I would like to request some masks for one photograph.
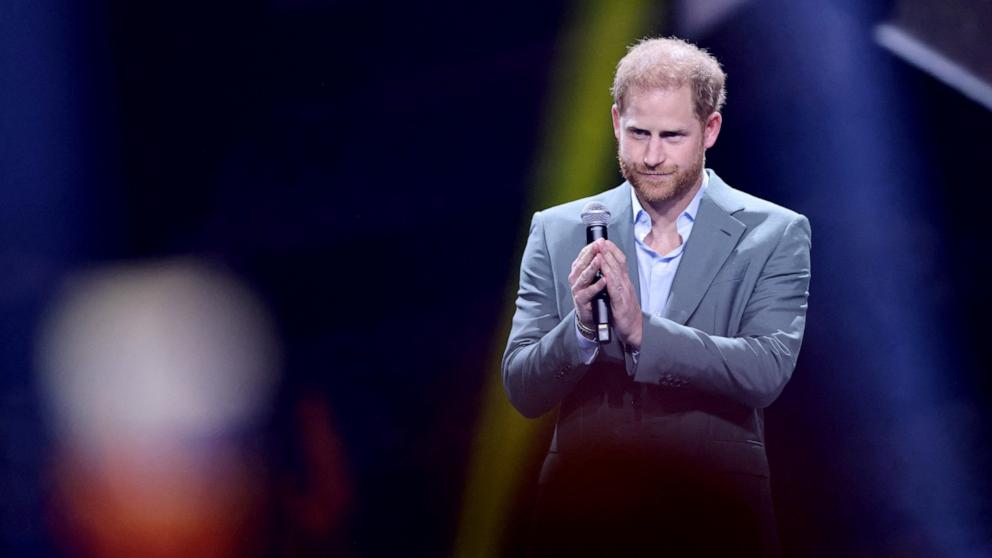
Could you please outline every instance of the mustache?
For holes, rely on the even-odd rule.
[[[622,169],[635,172],[640,174],[655,175],[662,175],[676,174],[681,170],[680,166],[676,164],[651,168],[644,165],[624,158],[618,154],[617,159]]]
[[[666,167],[656,168],[648,170],[647,167],[639,168],[635,168],[640,174],[649,175],[664,175],[677,174],[681,167],[674,165],[672,167]]]

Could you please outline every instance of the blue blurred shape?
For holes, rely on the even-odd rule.
[[[956,240],[942,235],[941,199],[946,188],[968,195],[966,185],[935,183],[935,159],[922,149],[925,127],[918,119],[918,101],[897,62],[872,40],[876,15],[871,5],[852,1],[820,3],[773,1],[747,4],[702,40],[728,69],[728,101],[723,132],[710,161],[736,185],[807,214],[813,226],[813,260],[809,320],[799,369],[769,424],[788,433],[791,445],[777,454],[788,460],[775,462],[775,437],[771,438],[773,480],[806,489],[805,502],[786,492],[787,507],[819,519],[818,531],[794,532],[793,527],[809,528],[796,514],[780,517],[788,549],[799,555],[837,556],[846,555],[965,556],[988,543],[988,527],[983,520],[978,480],[967,442],[981,404],[954,387],[968,380],[949,302],[953,294],[948,246]]]

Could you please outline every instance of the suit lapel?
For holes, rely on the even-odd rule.
[[[747,227],[731,215],[743,208],[734,198],[733,192],[715,173],[711,173],[709,183],[701,199],[697,217],[673,282],[665,314],[667,318],[684,325],[697,307],[714,277],[733,250]]]

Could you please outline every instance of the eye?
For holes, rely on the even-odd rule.
[[[631,129],[631,133],[636,137],[642,138],[649,137],[651,133],[646,130],[640,129],[633,128],[635,129]]]

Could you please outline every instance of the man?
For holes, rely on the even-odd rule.
[[[613,86],[612,120],[624,184],[607,192],[535,213],[522,262],[516,309],[501,371],[509,400],[524,415],[535,418],[559,406],[555,434],[542,470],[535,522],[536,551],[564,555],[614,555],[622,551],[669,550],[675,555],[774,555],[778,553],[764,445],[763,409],[775,400],[791,376],[802,341],[810,275],[810,228],[804,216],[733,189],[704,165],[706,149],[714,145],[721,130],[725,75],[716,60],[706,52],[679,39],[650,39],[636,44],[618,64]],[[581,209],[593,199],[610,209],[609,238],[586,245]],[[591,300],[602,289],[608,292],[613,334],[610,343],[596,343]]]

